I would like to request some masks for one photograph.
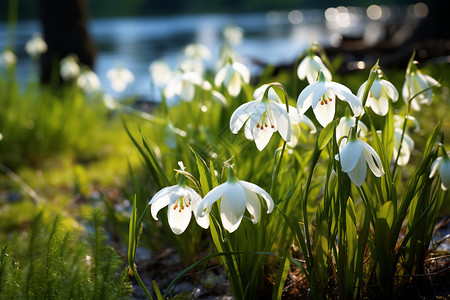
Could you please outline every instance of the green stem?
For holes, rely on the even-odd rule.
[[[148,300],[153,300],[153,299],[150,293],[143,282],[138,273],[134,265],[135,264],[131,265],[130,266],[131,270],[133,274],[133,275],[136,279],[141,288],[143,289],[146,296]]]
[[[285,141],[284,141],[280,156],[277,162],[276,158],[275,161],[274,172],[273,170],[270,186],[270,190],[269,194],[273,196],[276,190],[276,183],[280,168],[281,168],[281,165],[287,142]]]

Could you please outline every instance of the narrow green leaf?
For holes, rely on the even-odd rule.
[[[323,150],[327,145],[330,140],[333,136],[333,134],[335,130],[335,128],[338,122],[338,120],[334,120],[325,127],[320,133],[318,139],[318,146],[319,150]]]
[[[200,182],[203,194],[204,195],[205,195],[210,191],[210,187],[208,179],[206,162],[201,158],[195,150],[191,147],[191,150],[194,154],[196,158],[197,167],[199,172],[200,178]]]
[[[165,299],[162,295],[158,286],[155,280],[153,280],[153,288],[155,293],[158,300],[163,300]]]
[[[287,276],[288,274],[290,265],[290,261],[287,256],[285,257],[281,257],[280,262],[280,267],[275,280],[275,284],[274,289],[272,295],[272,300],[281,300],[282,298],[282,294]]]
[[[129,231],[128,252],[128,262],[130,266],[134,266],[134,260],[136,248],[136,220],[137,216],[136,201],[136,195],[134,196],[132,212],[131,214],[129,226]]]

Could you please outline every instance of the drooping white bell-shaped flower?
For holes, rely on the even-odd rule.
[[[433,86],[440,86],[439,82],[438,82],[433,78],[429,76],[422,73],[417,67],[414,63],[410,63],[410,73],[406,77],[402,90],[402,97],[407,104],[413,96],[424,90],[427,90],[421,93],[411,101],[411,105],[412,109],[418,111],[421,109],[421,105],[424,104],[430,105],[432,101],[433,97],[433,93],[432,89],[427,89]]]
[[[93,71],[87,69],[83,71],[82,71],[80,75],[77,80],[77,85],[86,93],[92,93],[97,91],[100,89],[101,85],[100,79],[98,77]]]
[[[356,96],[352,94],[351,90],[345,86],[336,82],[326,81],[323,73],[319,70],[319,80],[307,86],[300,94],[298,98],[297,105],[298,112],[302,115],[312,106],[315,115],[318,122],[325,128],[334,118],[336,106],[336,95],[340,100],[348,102],[355,116],[360,115],[363,111],[362,104]]]
[[[261,152],[263,150],[270,140],[274,132],[278,131],[283,139],[287,142],[289,142],[291,138],[291,126],[290,119],[285,106],[272,99],[269,95],[270,90],[261,97],[240,106],[235,110],[230,119],[230,129],[236,135],[245,123],[245,133],[247,138],[254,140],[257,147]]]
[[[302,80],[306,77],[309,84],[313,83],[317,80],[319,75],[319,71],[322,71],[326,80],[331,82],[332,78],[331,73],[319,57],[311,53],[302,60],[297,69],[297,73],[298,77]]]
[[[373,111],[377,114],[381,116],[385,116],[389,109],[389,98],[395,103],[398,99],[399,95],[397,89],[389,81],[382,79],[377,75],[370,89],[369,94],[365,103],[366,106],[371,107]],[[357,96],[363,104],[364,103],[363,98],[364,91],[367,83],[367,81],[362,84],[358,90]]]
[[[339,123],[336,128],[336,141],[341,149],[346,143],[347,145],[347,138],[350,132],[350,129],[354,126],[356,122],[356,118],[350,115],[350,111],[346,108],[345,116],[340,119]],[[362,121],[358,121],[358,136],[363,137],[367,135],[368,131],[367,127]]]
[[[60,63],[60,74],[63,79],[63,80],[68,81],[72,80],[76,78],[80,75],[80,67],[74,55],[69,55],[61,60]]]
[[[247,67],[243,64],[236,62],[232,63],[228,63],[219,70],[216,75],[214,80],[214,84],[218,87],[224,85],[231,96],[235,97],[240,94],[242,84],[248,84],[250,80],[250,72]]]
[[[182,100],[190,102],[193,100],[195,93],[195,86],[202,87],[204,81],[201,76],[197,73],[193,72],[187,72],[181,73],[173,74],[171,79],[169,81],[164,92],[167,99],[174,98],[172,97],[177,97]]]
[[[4,68],[6,69],[11,67],[15,65],[17,61],[17,57],[11,50],[7,49],[0,54],[0,68]]]
[[[124,67],[120,66],[117,67],[109,70],[108,69],[107,74],[106,74],[111,83],[113,90],[117,92],[121,92],[125,90],[128,85],[129,84],[134,81],[134,76],[132,72],[128,69]]]
[[[186,185],[184,176],[180,173],[180,180],[178,185],[171,186],[164,188],[154,195],[149,202],[151,206],[151,214],[154,219],[158,221],[157,214],[162,208],[168,206],[167,216],[169,225],[173,233],[178,235],[184,232],[190,223],[191,217],[193,213],[198,225],[205,229],[209,227],[209,215],[200,216],[197,209],[201,199],[201,198],[196,191]],[[180,166],[184,172],[184,167],[180,161]]]
[[[48,48],[46,43],[42,37],[40,33],[34,33],[31,39],[26,43],[25,48],[26,52],[29,54],[32,59],[38,59],[41,54],[46,52]]]
[[[375,176],[380,177],[384,174],[384,172],[380,158],[374,149],[364,141],[358,138],[352,129],[348,143],[344,146],[340,152],[335,158],[340,161],[343,172],[347,173],[351,180],[356,186],[360,187],[363,183],[366,177],[367,169],[367,164]]]
[[[443,156],[437,158],[433,163],[431,167],[431,169],[430,178],[436,175],[436,172],[440,172],[439,173],[441,180],[441,187],[444,191],[450,188],[450,157],[449,159],[450,152],[445,152],[445,150],[442,146],[443,150]]]
[[[197,214],[200,215],[209,213],[213,204],[220,199],[220,214],[223,226],[230,233],[234,232],[239,226],[242,220],[246,208],[250,214],[251,221],[255,224],[259,222],[261,211],[260,197],[266,202],[267,208],[267,214],[271,213],[274,207],[274,202],[270,195],[263,189],[255,184],[237,179],[234,175],[232,168],[230,167],[227,181],[211,190],[204,198],[199,205]]]

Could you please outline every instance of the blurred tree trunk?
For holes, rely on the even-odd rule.
[[[41,56],[41,82],[47,84],[56,79],[58,83],[60,82],[59,71],[59,61],[63,58],[70,54],[75,54],[79,59],[80,64],[89,66],[92,69],[94,65],[95,53],[95,48],[93,43],[89,36],[87,29],[88,8],[86,0],[40,0],[40,8],[41,18],[45,39],[48,45],[48,51]]]

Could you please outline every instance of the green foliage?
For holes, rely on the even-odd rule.
[[[7,299],[127,299],[132,290],[129,282],[127,273],[121,271],[123,264],[113,249],[106,244],[106,238],[102,227],[103,217],[99,211],[92,211],[92,224],[93,232],[86,237],[78,236],[74,233],[64,230],[62,224],[62,217],[56,216],[50,224],[45,223],[42,213],[37,214],[30,224],[28,233],[3,245],[0,255],[0,298]]]

